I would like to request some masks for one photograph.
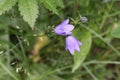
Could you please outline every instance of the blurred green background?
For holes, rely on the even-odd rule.
[[[120,0],[0,0],[0,80],[120,80],[120,75],[119,77],[120,71],[120,32]],[[80,47],[82,51],[76,52],[73,56],[67,51],[65,49],[65,36],[59,36],[54,33],[54,28],[64,20],[68,18],[70,19],[70,23],[74,25],[75,29],[73,31],[73,35],[84,44]],[[85,23],[81,22],[81,17],[85,17],[89,20]]]

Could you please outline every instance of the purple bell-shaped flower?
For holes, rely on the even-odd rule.
[[[58,35],[62,35],[67,36],[66,39],[66,50],[70,50],[68,51],[73,55],[75,51],[80,51],[79,45],[80,46],[83,44],[73,36],[72,37],[72,32],[71,32],[74,28],[74,26],[70,24],[69,23],[69,19],[67,19],[65,20],[60,24],[57,26],[56,27],[54,30],[54,32]]]
[[[71,35],[71,36],[66,37],[66,50],[69,50],[72,55],[74,54],[75,50],[78,51],[80,51],[79,45],[80,46],[83,44],[81,42],[77,40],[74,36]]]

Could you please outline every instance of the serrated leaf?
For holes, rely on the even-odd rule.
[[[40,0],[40,2],[44,4],[45,7],[51,11],[56,14],[58,14],[58,12],[56,8],[55,0]]]
[[[6,11],[10,10],[12,7],[13,6],[16,4],[17,0],[0,0],[0,15],[1,15]]]
[[[80,48],[80,52],[77,52],[77,50],[74,54],[74,65],[72,71],[73,72],[79,68],[85,59],[89,52],[91,45],[92,40],[91,33],[89,31],[76,29],[73,33],[75,35],[73,36],[77,36],[75,37],[82,42],[82,46]]]
[[[111,32],[111,36],[116,38],[120,38],[120,25],[119,27],[120,24],[115,24],[115,27],[113,28]]]
[[[37,1],[35,0],[19,0],[19,4],[18,2],[19,6],[20,14],[22,15],[24,20],[27,22],[28,22],[28,23],[32,29],[33,27],[34,29],[34,25],[36,21],[37,16],[38,17],[37,13],[38,15],[38,8]]]

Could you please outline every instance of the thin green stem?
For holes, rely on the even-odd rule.
[[[82,24],[80,24],[81,26],[82,27],[86,29],[92,33],[93,34],[100,39],[110,47],[114,52],[118,54],[118,56],[120,56],[120,52],[112,45],[106,41],[103,37],[90,28]]]
[[[15,46],[4,52],[5,53],[9,52],[16,48],[19,44],[18,42]]]
[[[106,16],[106,18],[112,17],[115,16],[120,15],[120,11],[119,11],[112,13]]]
[[[106,12],[104,16],[103,15],[103,19],[101,23],[100,28],[102,29],[104,25],[107,18],[108,18],[107,15],[109,15],[110,12],[114,3],[114,1],[112,1],[112,3],[110,5],[108,12],[104,11]]]
[[[94,80],[98,80],[98,79],[90,70],[86,65],[83,65],[83,66],[91,76]]]
[[[90,62],[85,62],[84,65],[95,64],[116,64],[120,65],[120,62],[116,61],[88,61]]]
[[[24,51],[23,45],[21,41],[17,35],[17,38],[19,42],[21,50],[22,51],[24,60],[27,61],[27,58],[25,54],[25,49]]]
[[[46,74],[40,75],[42,76],[38,78],[41,79],[42,79],[42,78],[47,76],[45,75],[50,75],[55,73],[58,72],[62,72],[60,71],[64,70],[68,68],[70,68],[74,65],[70,65],[65,67],[57,69],[54,70],[50,69],[46,72],[44,73]]]
[[[29,68],[27,57],[23,46],[22,42],[18,36],[17,37],[17,38],[19,42],[20,46],[23,56],[24,61],[25,63],[25,67],[26,65],[28,70]]]
[[[20,80],[12,73],[11,73],[9,69],[0,61],[0,66],[12,77],[16,80]]]

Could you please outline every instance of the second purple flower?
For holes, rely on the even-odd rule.
[[[82,44],[81,42],[77,40],[74,36],[71,35],[71,36],[66,37],[66,50],[69,50],[72,55],[74,54],[75,50],[79,52],[80,52],[80,50],[79,46],[83,45]]]

